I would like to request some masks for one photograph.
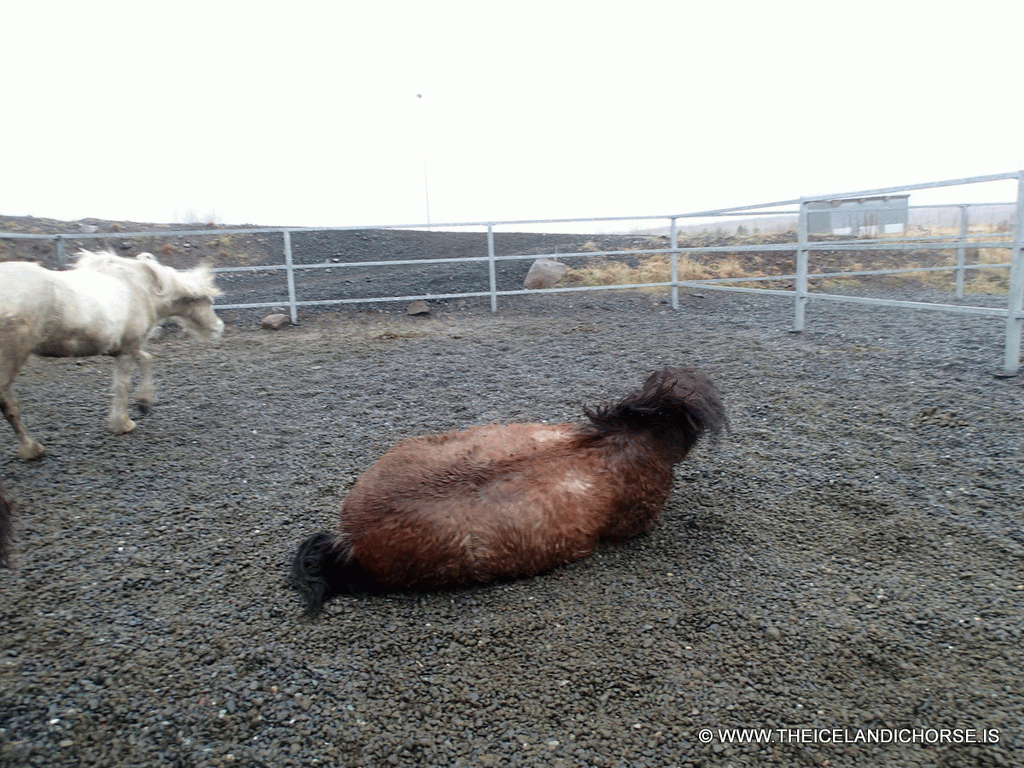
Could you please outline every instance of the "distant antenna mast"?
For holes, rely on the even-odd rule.
[[[423,168],[424,187],[426,211],[426,219],[428,232],[431,228],[430,203],[427,161],[427,138],[425,109],[421,111],[421,140],[422,146]],[[417,94],[417,99],[423,100],[422,94]]]

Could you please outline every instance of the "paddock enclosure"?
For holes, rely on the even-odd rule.
[[[633,292],[508,297],[497,315],[473,301],[449,301],[424,318],[364,307],[309,315],[301,326],[265,333],[245,314],[225,312],[226,333],[212,346],[173,331],[152,343],[160,399],[131,435],[109,435],[95,415],[107,398],[110,360],[29,360],[19,380],[24,409],[51,454],[31,464],[0,451],[0,479],[19,503],[14,571],[0,570],[0,766],[338,766],[1013,765],[1024,748],[1024,538],[1021,533],[1022,382],[990,375],[1002,347],[997,318],[832,304],[812,307],[813,323],[796,335],[768,296],[682,291],[678,312],[660,294]],[[649,534],[548,574],[487,587],[334,599],[315,624],[303,620],[301,601],[287,583],[290,557],[308,532],[334,525],[341,502],[359,474],[401,437],[504,421],[576,421],[583,407],[615,397],[661,365],[691,365],[706,372],[720,387],[732,426],[717,447],[702,444],[682,463],[661,524]],[[767,742],[730,743],[725,728],[767,728]]]

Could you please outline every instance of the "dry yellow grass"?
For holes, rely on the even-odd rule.
[[[639,260],[635,267],[623,261],[605,260],[578,268],[570,267],[564,278],[567,284],[582,286],[627,285],[639,285],[670,282],[672,278],[671,259],[667,254],[656,254]],[[716,262],[704,263],[687,256],[679,256],[677,263],[677,279],[681,281],[696,281],[720,278],[737,278],[763,276],[764,272],[747,270],[738,259],[728,257]]]
[[[982,270],[972,270],[967,273],[964,286],[965,292],[974,293],[1004,293],[1008,291],[1009,285],[1009,272],[1007,268],[994,268]],[[976,264],[995,264],[1008,263],[1012,257],[1010,249],[979,248]]]
[[[725,258],[719,262],[714,266],[715,276],[719,278],[729,278],[750,277],[752,275],[746,271],[741,263],[736,258]]]
[[[605,260],[578,268],[570,267],[564,279],[569,283],[582,286],[621,285],[667,282],[672,280],[670,258],[664,254],[658,254],[643,259],[634,267],[623,261]],[[695,280],[708,279],[716,276],[712,268],[686,257],[680,257],[678,261],[678,279],[683,280]]]
[[[570,267],[565,276],[566,283],[579,286],[636,285],[671,282],[671,262],[668,254],[656,254],[645,257],[639,254],[633,262],[608,258],[578,267]],[[711,254],[706,262],[683,254],[678,257],[678,280],[683,281],[761,277],[780,273],[778,263],[765,264],[763,255],[747,253],[746,263],[735,256],[725,255],[715,261]],[[1008,270],[1006,269],[971,270],[966,273],[965,291],[972,293],[1005,293],[1008,287]],[[888,282],[910,280],[929,287],[953,292],[955,288],[955,272],[951,270],[912,272],[881,277]],[[1010,261],[1009,249],[974,247],[967,251],[967,264],[998,264]],[[814,278],[813,273],[810,277],[813,288],[827,291],[861,286],[878,278],[850,277]],[[833,270],[853,272],[886,268],[883,264],[858,262],[844,264]],[[935,261],[884,262],[891,268],[920,268],[935,265]],[[947,231],[935,228],[926,234],[949,235]],[[744,244],[752,244],[758,238],[744,238]],[[971,231],[989,231],[991,228],[972,227]],[[750,287],[764,287],[765,283],[751,282]],[[591,240],[582,249],[597,245]]]
[[[991,269],[972,269],[965,272],[964,293],[1005,293],[1008,289],[1008,269],[995,267]],[[925,272],[911,272],[895,277],[910,279],[932,288],[949,291],[955,290],[956,275],[952,258],[949,262],[951,269]],[[975,248],[967,250],[965,265],[992,265],[1008,263],[1011,257],[1009,248]],[[908,268],[923,266],[919,261],[910,261],[904,266]]]

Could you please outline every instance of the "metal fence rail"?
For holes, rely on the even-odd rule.
[[[1006,322],[1002,376],[1013,376],[1019,372],[1024,306],[1024,171],[780,201],[763,204],[668,215],[579,219],[557,219],[362,227],[316,228],[311,227],[169,230],[117,233],[116,237],[194,237],[250,234],[281,234],[283,262],[255,266],[219,267],[214,270],[221,273],[284,271],[287,283],[288,305],[292,322],[297,324],[299,307],[421,300],[440,300],[462,298],[489,298],[492,312],[498,311],[498,297],[542,293],[653,288],[662,287],[670,290],[672,307],[678,310],[680,287],[753,293],[791,298],[794,303],[793,331],[802,331],[806,324],[806,307],[812,300],[842,302],[1002,317]],[[960,204],[960,232],[950,237],[929,235],[831,241],[812,240],[808,230],[808,203],[825,199],[862,198],[914,191],[1010,180],[1016,181],[1015,222],[1012,240],[992,233],[969,232],[969,204]],[[431,229],[436,230],[482,229],[486,231],[486,256],[297,264],[293,260],[292,233],[371,230]],[[488,264],[488,289],[455,293],[327,299],[299,299],[294,276],[304,270],[433,265],[476,262]],[[811,279],[948,271],[955,273],[956,298],[963,299],[965,274],[981,269],[1009,269],[1009,285],[1005,308],[896,300],[811,292]],[[552,258],[563,259],[625,256],[636,257],[668,255],[672,278],[661,282],[535,289],[498,290],[496,265],[500,262]],[[569,253],[496,255],[495,227],[542,227],[567,224],[628,222],[669,222],[669,247],[618,251],[589,251]],[[679,223],[687,220],[790,215],[797,216],[797,241],[793,243],[714,246],[679,246]],[[679,280],[679,258],[694,253],[794,252],[796,273],[752,277]],[[946,266],[811,273],[808,265],[814,251],[906,251],[923,249],[956,251],[956,265]],[[85,233],[70,235],[43,235],[0,232],[0,239],[43,239],[55,242],[59,259],[66,262],[66,240],[109,239],[113,233]],[[994,264],[966,264],[968,248],[1009,249],[1010,260]],[[219,304],[217,309],[255,309],[281,306],[281,301]],[[793,281],[793,289],[749,287],[749,283]]]

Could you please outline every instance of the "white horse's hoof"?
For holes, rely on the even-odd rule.
[[[33,440],[20,446],[18,453],[19,459],[26,461],[35,460],[41,458],[45,455],[45,450],[43,446],[36,441]]]
[[[129,418],[127,418],[120,420],[113,420],[108,424],[110,431],[116,434],[126,434],[132,432],[137,426],[135,422]]]

